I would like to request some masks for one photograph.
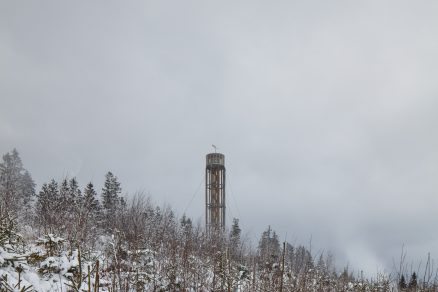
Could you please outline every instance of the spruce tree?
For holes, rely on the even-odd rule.
[[[86,241],[91,235],[96,234],[96,230],[98,225],[99,225],[102,218],[101,211],[101,207],[99,202],[97,198],[97,194],[92,183],[90,181],[87,185],[83,193],[83,197],[81,201],[81,215],[80,219],[82,231],[81,229],[81,237],[82,241]]]
[[[81,194],[78,183],[76,177],[75,179],[74,177],[70,179],[69,184],[69,193],[68,191],[69,197],[69,203],[73,204],[74,205],[78,205],[80,204],[82,199]]]
[[[35,193],[35,185],[31,177],[29,172],[24,169],[21,159],[17,150],[13,149],[12,153],[7,153],[2,157],[3,161],[0,165],[0,198],[5,208],[12,212],[19,213],[21,214],[24,208],[30,209],[30,203]]]
[[[68,215],[67,217],[71,220],[77,220],[80,215],[82,202],[83,198],[77,181],[76,178],[71,178],[68,183],[67,195],[66,200],[67,205]]]
[[[106,211],[115,210],[118,204],[122,202],[119,197],[119,195],[121,192],[121,187],[116,176],[114,176],[112,172],[108,172],[105,177],[105,181],[104,186],[102,189],[102,203],[103,207]]]
[[[33,180],[30,174],[27,170],[25,170],[21,180],[21,188],[23,195],[23,202],[24,206],[29,207],[33,197],[35,196],[35,187],[36,185]]]
[[[180,224],[182,229],[184,233],[187,233],[191,231],[192,227],[192,222],[190,218],[186,217],[186,216],[184,213],[182,217],[180,220]]]
[[[411,276],[410,283],[409,281],[408,288],[411,289],[415,289],[417,286],[417,276],[415,272],[413,272],[413,274]]]
[[[97,194],[92,183],[90,183],[92,182],[88,183],[84,191],[83,202],[84,209],[89,213],[95,213],[97,214],[100,209],[100,204],[97,198]]]
[[[67,218],[70,213],[71,209],[70,194],[69,195],[70,192],[67,178],[64,178],[60,184],[59,187],[59,195],[57,199],[58,204],[59,208],[59,217],[60,221],[64,222],[68,220]]]
[[[236,260],[238,258],[239,252],[239,247],[241,243],[241,229],[239,226],[239,221],[237,218],[233,218],[233,222],[230,233],[230,243],[231,257]]]
[[[102,189],[102,204],[104,216],[103,224],[105,229],[109,230],[115,228],[117,221],[117,216],[120,216],[122,211],[126,208],[126,204],[123,198],[120,196],[121,190],[120,182],[118,180],[116,176],[114,176],[112,172],[108,172],[105,177],[105,181],[104,185]]]
[[[63,222],[59,222],[59,212],[61,205],[60,195],[57,182],[53,178],[49,184],[44,183],[41,190],[37,196],[36,211],[37,221],[46,233],[52,233],[58,230],[57,225]]]
[[[406,289],[407,288],[406,281],[404,275],[401,275],[401,277],[399,281],[399,289],[402,290]]]
[[[235,218],[233,218],[233,222],[232,227],[230,233],[230,240],[233,242],[239,243],[240,242],[241,230],[239,226],[239,219]]]
[[[280,246],[278,238],[276,232],[271,230],[270,225],[267,230],[263,232],[259,242],[259,252],[261,259],[264,263],[268,263],[271,264],[277,261],[278,258],[280,254]]]

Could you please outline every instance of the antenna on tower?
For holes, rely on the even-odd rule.
[[[217,151],[218,147],[213,144],[212,145],[213,149],[214,147],[215,153],[217,153]]]

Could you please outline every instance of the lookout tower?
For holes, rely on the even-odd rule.
[[[207,233],[211,233],[213,231],[225,230],[225,164],[224,166],[225,156],[220,153],[211,153],[206,155],[206,194],[206,229]]]

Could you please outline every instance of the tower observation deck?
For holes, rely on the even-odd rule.
[[[225,227],[225,157],[222,153],[211,153],[206,155],[206,194],[205,192],[206,200],[206,230],[209,234],[215,231],[223,231]]]

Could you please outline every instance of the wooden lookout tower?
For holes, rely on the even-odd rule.
[[[225,156],[220,153],[211,153],[206,155],[206,189],[205,193],[206,199],[206,230],[209,235],[213,232],[223,231],[225,227]]]

